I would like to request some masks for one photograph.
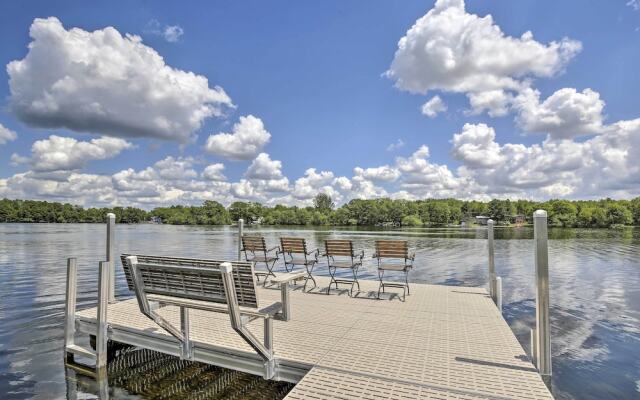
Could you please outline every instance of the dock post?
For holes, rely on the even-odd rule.
[[[494,222],[491,218],[487,222],[488,253],[489,273],[489,292],[492,299],[497,305],[496,288],[496,275],[495,266],[494,243]]]
[[[98,292],[97,322],[96,343],[96,370],[99,372],[102,368],[106,368],[107,364],[107,343],[108,339],[107,330],[107,313],[109,289],[109,275],[111,268],[110,262],[106,261],[102,261],[99,265]]]
[[[65,350],[75,344],[75,316],[77,296],[77,262],[76,258],[67,258],[67,280],[66,287],[65,310],[65,341],[64,345]],[[65,355],[67,362],[72,362],[74,357],[73,353],[67,352]]]
[[[242,241],[244,226],[244,220],[239,218],[238,223],[238,243],[237,260],[241,262],[242,245]]]
[[[115,303],[115,261],[114,257],[115,235],[115,229],[116,217],[114,213],[107,213],[106,242],[106,261],[111,263],[111,269],[109,272],[109,284],[108,288],[109,292],[109,303]]]
[[[502,306],[503,302],[502,295],[502,278],[497,276],[496,281],[496,305],[501,314],[502,312]]]
[[[535,255],[536,291],[536,354],[537,367],[540,374],[549,388],[550,386],[550,378],[552,374],[551,349],[550,326],[549,274],[548,259],[548,242],[547,219],[547,212],[543,210],[538,210],[533,213],[534,227]]]

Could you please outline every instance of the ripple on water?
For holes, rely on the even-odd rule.
[[[553,385],[557,399],[637,399],[640,389],[640,309],[640,230],[550,230],[550,270],[554,367]],[[79,270],[79,308],[93,305],[96,297],[97,264],[104,252],[104,225],[82,224],[57,225],[0,224],[0,394],[1,399],[91,397],[99,392],[95,382],[66,371],[62,365],[64,290],[67,257],[77,257]],[[406,231],[388,230],[288,228],[247,228],[247,232],[263,233],[269,244],[276,245],[280,235],[304,236],[312,247],[321,247],[325,239],[335,237],[354,240],[356,248],[365,250],[366,257],[361,272],[363,277],[373,279],[377,276],[375,264],[371,259],[375,240],[382,237],[407,240],[416,254],[415,268],[410,275],[413,282],[479,286],[486,283],[486,231],[482,229],[413,229]],[[496,270],[503,279],[504,316],[525,348],[529,347],[529,330],[535,323],[535,299],[532,231],[528,228],[510,229],[496,229]],[[235,258],[237,233],[232,228],[146,225],[118,225],[117,230],[117,251],[168,254],[197,257]],[[149,361],[156,367],[139,365],[153,372],[153,380],[146,380],[137,375],[112,373],[110,385],[113,398],[154,398],[163,391],[171,393],[199,382],[206,387],[227,373],[208,366],[185,364],[179,360],[156,355],[162,361]],[[118,295],[129,295],[121,269],[117,273]],[[167,370],[181,379],[162,377]],[[244,376],[248,385],[263,385]],[[327,274],[321,266],[317,273]]]

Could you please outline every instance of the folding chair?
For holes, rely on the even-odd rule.
[[[362,262],[364,255],[364,251],[357,253],[354,252],[352,240],[325,240],[325,255],[327,258],[328,267],[331,279],[329,286],[327,289],[327,294],[330,294],[331,285],[334,284],[338,290],[338,283],[350,283],[351,287],[349,291],[349,296],[353,296],[353,290],[355,285],[360,290],[359,283],[357,277],[358,268],[362,266]],[[337,279],[335,276],[338,269],[349,269],[353,275],[353,279]]]
[[[306,240],[304,238],[286,237],[280,237],[281,247],[281,251],[287,272],[292,272],[296,265],[302,265],[306,270],[305,284],[303,290],[306,290],[309,279],[313,282],[313,289],[317,286],[316,282],[312,275],[313,268],[319,262],[318,257],[320,253],[319,249],[307,250]]]
[[[408,272],[413,267],[413,263],[415,258],[415,254],[409,255],[408,250],[408,241],[383,240],[379,240],[375,242],[375,252],[373,258],[377,259],[378,269],[378,274],[380,282],[378,293],[378,298],[380,298],[380,292],[385,292],[385,287],[395,287],[403,289],[403,301],[408,293],[410,294],[408,279]],[[404,272],[405,284],[387,282],[383,281],[385,271],[389,271]]]

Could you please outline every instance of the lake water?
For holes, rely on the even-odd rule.
[[[553,393],[559,399],[640,399],[640,230],[551,230],[549,243],[553,356]],[[79,270],[79,308],[95,305],[98,262],[104,258],[105,225],[79,224],[0,224],[0,399],[95,398],[98,390],[92,380],[77,376],[63,367],[63,319],[67,257],[77,257]],[[315,247],[331,236],[354,240],[357,248],[365,250],[368,259],[360,274],[362,278],[376,278],[375,268],[370,261],[374,240],[381,237],[407,239],[416,253],[416,267],[409,278],[414,282],[453,285],[484,286],[487,280],[486,231],[482,229],[423,229],[391,231],[272,228],[258,228],[274,246],[281,235],[304,235]],[[231,376],[230,372],[145,352],[129,352],[114,364],[109,388],[112,398],[161,398],[158,394],[177,393],[186,386],[202,387],[222,379],[252,388],[257,393],[268,391],[286,393],[289,387],[265,384],[242,374]],[[533,242],[530,228],[496,228],[496,267],[504,285],[504,315],[524,347],[528,349],[529,329],[535,325]],[[154,225],[117,225],[117,252],[133,252],[213,258],[233,258],[236,253],[236,231],[230,227],[193,227]],[[117,295],[130,297],[118,262]],[[326,273],[326,269],[319,267],[318,274]],[[200,398],[207,398],[206,393],[199,393]]]

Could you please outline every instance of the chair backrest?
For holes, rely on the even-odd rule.
[[[226,299],[220,269],[220,265],[225,262],[231,262],[233,269],[234,284],[239,306],[258,308],[258,299],[254,269],[254,263],[248,262],[186,258],[145,255],[135,255],[138,260],[138,268],[141,273],[145,291],[149,293],[209,301],[220,303],[226,303]],[[121,257],[129,289],[135,291],[131,269],[127,262],[126,258],[133,254],[123,254]]]
[[[334,239],[330,240],[325,240],[325,251],[326,255],[332,257],[339,256],[343,256],[354,257],[353,245],[352,241],[348,240],[339,240]]]
[[[257,252],[266,252],[267,250],[266,243],[264,237],[260,235],[242,235],[242,244],[245,252],[250,251],[254,253]]]
[[[306,255],[307,251],[306,242],[307,241],[303,238],[287,237],[281,237],[280,239],[281,245],[281,249],[283,253],[302,253]]]
[[[408,241],[390,240],[377,240],[375,243],[376,254],[378,258],[387,258],[408,259]]]

